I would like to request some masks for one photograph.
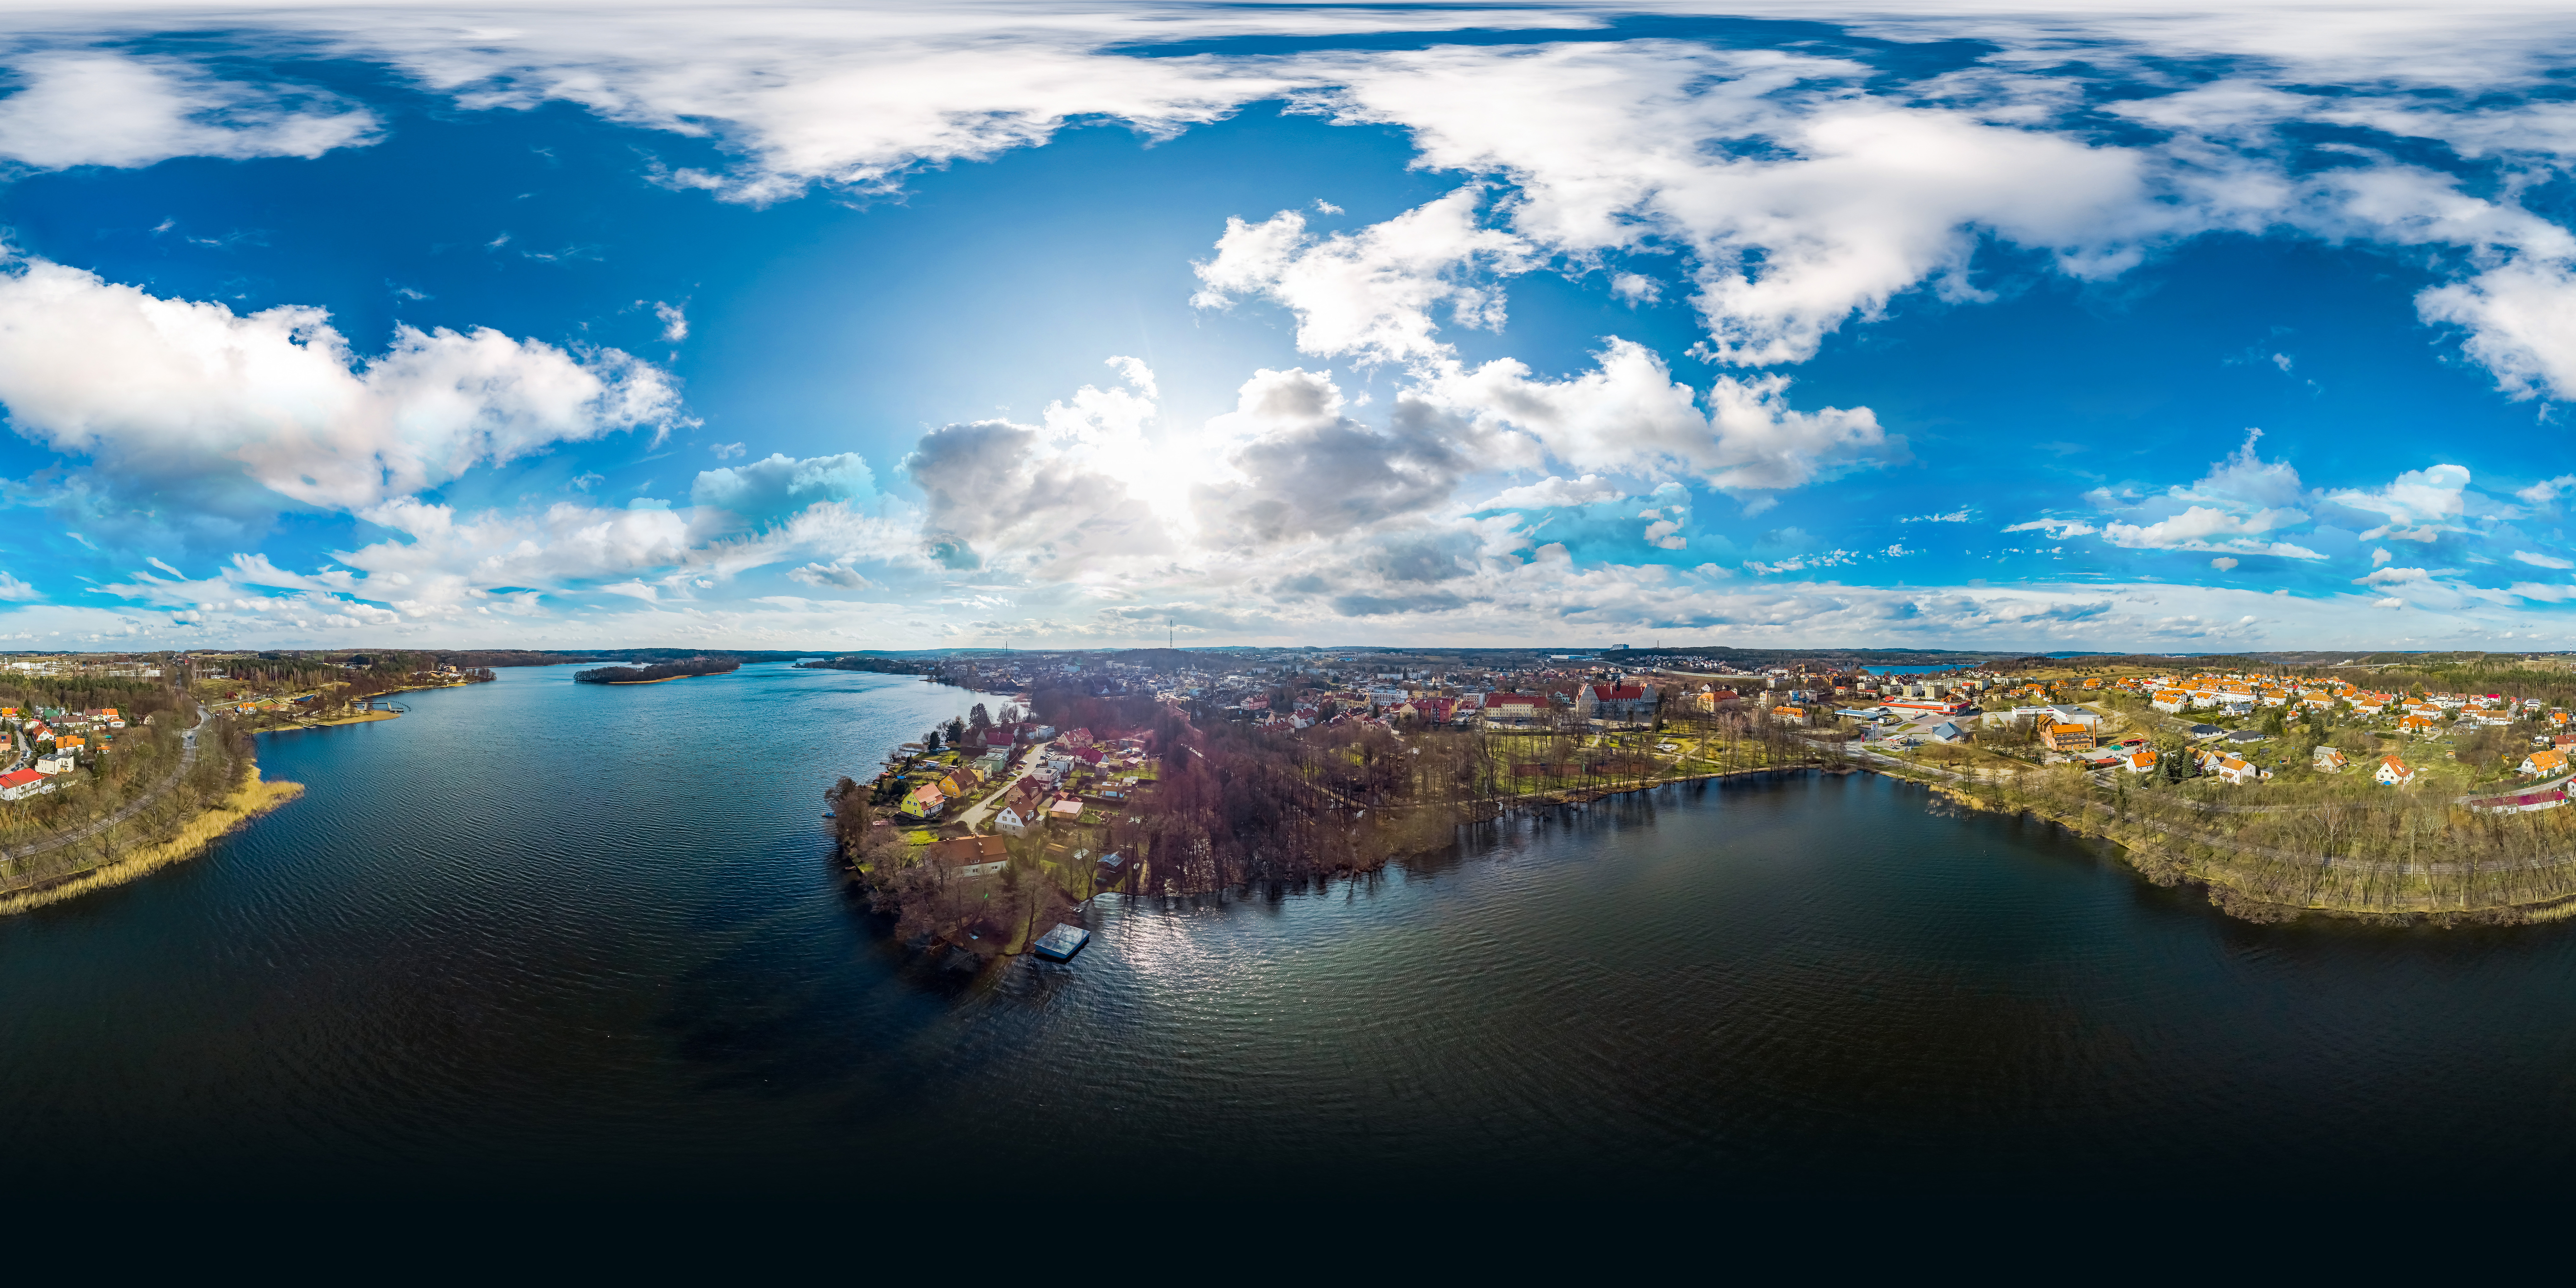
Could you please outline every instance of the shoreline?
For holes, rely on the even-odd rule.
[[[403,713],[391,711],[375,711],[356,716],[322,721],[300,722],[260,729],[252,732],[259,734],[315,729],[384,721],[398,718]]]
[[[1960,784],[1899,772],[1878,764],[1855,764],[1856,769],[1920,786],[1950,801],[1984,813],[2034,818],[2079,836],[2106,842],[2117,848],[2120,863],[2136,876],[2159,888],[2189,885],[2202,889],[2212,907],[2229,918],[2254,924],[2277,924],[2313,915],[2331,920],[2388,926],[2430,924],[2446,928],[2475,925],[2535,925],[2576,918],[2576,892],[2527,902],[2445,907],[2431,903],[2408,907],[2372,907],[2324,902],[2289,903],[2232,881],[2222,866],[2193,858],[2186,852],[2193,846],[2221,855],[2224,841],[2165,832],[2163,845],[2142,834],[2144,826],[2121,829],[2122,816],[2089,801],[2109,817],[2072,819],[2040,802],[1999,803],[1982,798]]]
[[[301,783],[262,780],[256,763],[248,765],[233,791],[218,804],[200,813],[169,838],[81,872],[69,873],[31,887],[0,894],[0,916],[16,914],[135,881],[161,869],[193,859],[249,820],[300,797],[305,789]]]

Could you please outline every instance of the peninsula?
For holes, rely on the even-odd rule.
[[[1704,650],[1563,657],[1506,650],[1378,651],[1330,660],[1299,652],[1215,658],[1140,652],[952,661],[952,682],[1021,685],[1028,707],[975,712],[906,746],[873,778],[844,778],[828,793],[839,850],[907,941],[990,955],[1020,951],[1092,895],[1295,888],[1453,845],[1459,830],[1519,808],[1572,803],[1684,781],[1806,768],[1903,776],[1978,808],[2030,813],[2118,843],[2122,859],[2152,883],[2200,885],[2226,914],[2261,922],[2314,914],[2459,923],[2543,921],[2576,912],[2576,814],[2560,810],[2571,787],[2576,670],[2566,660],[2460,655],[2320,657],[1907,659],[1896,676],[1841,655],[1713,658]]]

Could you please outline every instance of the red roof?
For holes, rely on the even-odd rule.
[[[1596,700],[1641,700],[1644,696],[1644,689],[1640,686],[1630,686],[1594,685],[1593,692]]]
[[[32,769],[20,769],[0,776],[0,788],[14,788],[43,780],[46,776]]]
[[[1533,695],[1513,693],[1495,693],[1488,696],[1485,704],[1488,708],[1506,705],[1541,706],[1545,704],[1543,698]]]

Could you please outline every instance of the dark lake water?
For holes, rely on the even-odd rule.
[[[2576,1178],[2576,936],[2562,929],[2456,933],[2247,926],[2136,880],[2092,847],[2044,826],[1952,814],[1917,789],[1867,776],[1672,789],[1494,826],[1453,856],[1315,893],[1099,910],[1094,944],[1070,967],[1019,961],[977,979],[917,967],[846,894],[818,830],[818,791],[976,697],[899,678],[754,667],[735,675],[624,689],[571,685],[566,670],[503,670],[501,683],[413,696],[404,720],[263,739],[264,768],[310,791],[193,863],[110,893],[0,921],[0,1167],[21,1186],[56,1195],[142,1187],[229,1195],[880,1189],[897,1177],[1018,1178],[1034,1167],[1077,1168],[1084,1182],[1261,1186],[1333,1178],[1537,1197],[1649,1184],[1670,1192],[2467,1192]]]

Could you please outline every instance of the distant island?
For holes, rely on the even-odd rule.
[[[728,673],[739,670],[740,660],[727,657],[700,657],[683,660],[645,665],[615,665],[576,672],[572,678],[578,683],[611,685],[656,683],[688,677]]]

